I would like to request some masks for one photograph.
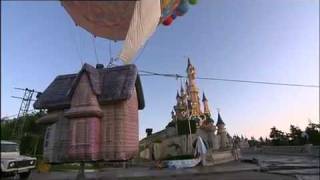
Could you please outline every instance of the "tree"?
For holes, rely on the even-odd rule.
[[[270,137],[273,145],[287,145],[288,143],[288,136],[283,132],[277,129],[275,128],[277,127],[272,127],[271,130],[269,137]]]
[[[307,134],[308,135],[308,139],[309,143],[313,144],[314,145],[320,145],[320,124],[311,123],[311,121],[306,128],[305,131]]]
[[[299,127],[292,125],[290,125],[290,132],[289,136],[290,140],[290,144],[295,145],[301,145],[303,144],[302,131]]]
[[[44,134],[45,132],[45,126],[36,123],[37,118],[38,119],[44,115],[43,113],[37,112],[38,113],[34,113],[23,116],[17,119],[17,118],[9,120],[5,123],[1,123],[1,139],[4,140],[8,140],[18,142],[20,147],[20,151],[22,154],[33,155],[41,155],[43,150],[42,146]],[[17,137],[17,132],[20,128],[22,131],[22,135],[21,138]]]
[[[248,143],[250,147],[257,146],[258,145],[258,141],[252,136],[250,140],[248,140]]]

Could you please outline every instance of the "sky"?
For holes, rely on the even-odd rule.
[[[188,56],[197,70],[197,76],[236,79],[278,82],[319,85],[319,0],[270,0],[266,1],[246,0],[237,1],[229,0],[199,0],[197,5],[191,6],[187,14],[178,18],[169,26],[159,26],[144,48],[139,54],[135,63],[140,70],[144,70],[165,73],[185,73]],[[1,117],[17,114],[20,106],[20,101],[10,96],[23,96],[22,92],[13,87],[30,88],[40,91],[44,91],[57,75],[75,73],[81,69],[81,62],[86,62],[94,66],[97,62],[108,63],[110,55],[114,58],[119,52],[122,44],[99,38],[94,39],[91,34],[80,27],[76,27],[74,23],[59,2],[51,1],[31,1],[27,2],[19,1],[2,1],[1,22]],[[215,122],[216,122],[218,107],[228,132],[232,135],[236,134],[251,137],[268,136],[271,127],[276,126],[279,130],[288,131],[290,123],[303,128],[310,122],[319,122],[319,88],[290,87],[215,81],[196,80],[201,93],[205,91]],[[180,81],[173,78],[155,77],[142,77],[142,82],[146,106],[139,114],[139,138],[145,137],[145,128],[153,128],[154,133],[164,128],[170,120],[170,113],[175,102],[176,91],[180,86]],[[111,54],[108,52],[111,43]]]

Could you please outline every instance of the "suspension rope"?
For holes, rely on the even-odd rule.
[[[246,80],[232,79],[221,78],[207,77],[196,77],[196,79],[204,80],[223,81],[231,82],[246,83],[257,84],[274,85],[283,86],[300,87],[315,88],[319,88],[319,85],[302,84],[290,83],[273,82],[261,81]],[[145,73],[143,74],[139,74],[142,76],[158,76],[176,78],[187,78],[186,76],[178,74],[173,74],[159,73],[141,70],[139,72]]]
[[[96,63],[99,64],[99,61],[97,53],[95,39],[97,39],[93,36],[91,36],[93,47],[96,60]]]

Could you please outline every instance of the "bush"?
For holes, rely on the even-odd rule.
[[[162,160],[180,160],[193,159],[194,157],[195,156],[188,154],[183,155],[171,156],[170,155],[164,159]]]

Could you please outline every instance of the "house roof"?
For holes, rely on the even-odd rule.
[[[34,104],[34,109],[62,109],[70,107],[70,104],[73,93],[79,81],[82,74],[86,73],[89,79],[90,85],[94,93],[97,97],[100,104],[106,104],[118,101],[125,100],[129,99],[134,91],[133,91],[135,86],[137,94],[138,102],[138,108],[143,109],[145,105],[141,82],[138,73],[137,67],[133,64],[109,68],[97,69],[92,66],[88,64],[84,64],[81,70],[76,74],[58,75],[54,80],[40,96],[39,96]]]
[[[220,115],[220,113],[218,113],[218,118],[216,126],[217,125],[221,125],[219,124],[224,125],[225,125],[225,124],[222,119]]]

